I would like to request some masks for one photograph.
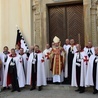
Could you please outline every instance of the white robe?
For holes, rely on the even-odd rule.
[[[17,70],[17,75],[18,79],[19,87],[24,87],[25,85],[25,77],[23,68],[20,58],[20,56],[18,55],[12,59],[15,61]],[[3,87],[7,87],[7,78],[8,72],[9,64],[12,58],[12,57],[9,56],[7,61],[4,73],[4,76]]]
[[[46,78],[49,80],[53,79],[52,78],[52,71],[51,73],[50,68],[51,62],[50,64],[50,59],[47,59],[46,55],[48,54],[46,53],[50,53],[51,49],[49,48],[50,49],[46,49],[43,51],[43,55],[45,59],[44,58],[45,62],[45,68]]]
[[[93,86],[94,86],[93,79],[93,63],[96,56],[94,55],[92,55],[89,59],[88,68],[86,78],[86,82],[85,83],[86,87]],[[97,61],[97,65],[96,78],[96,88],[98,91],[98,63]]]
[[[3,68],[1,68],[0,71],[0,87],[2,85],[3,81]],[[0,59],[1,61],[1,56]]]
[[[89,48],[85,47],[84,46],[84,50],[87,55],[88,55],[88,52]],[[94,55],[95,54],[94,47],[90,48],[91,52],[92,50],[92,55]]]
[[[37,55],[37,86],[47,85],[46,80],[45,71],[45,67],[44,62],[41,62],[41,61],[43,58],[42,59],[43,55],[42,53],[41,53],[36,54],[35,52],[33,56],[33,53],[31,53],[28,60],[27,71],[27,80],[26,78],[27,82],[27,85],[31,85],[31,78],[32,64],[32,60],[34,59],[34,55]]]
[[[0,70],[1,78],[2,82],[1,80],[0,85],[3,83],[4,71],[5,71],[4,68],[4,64],[6,67],[6,63],[5,60],[6,56],[10,55],[9,54],[5,55],[6,54],[2,53],[0,54],[0,58],[2,62],[2,69]]]
[[[26,76],[27,70],[27,65],[28,59],[27,54],[24,54],[19,56],[23,59],[24,66],[24,70]]]
[[[68,51],[70,47],[70,45],[64,45],[63,47],[66,53],[65,62],[65,78],[69,77],[68,76]]]
[[[53,83],[58,82],[63,82],[64,81],[64,77],[63,70],[60,75],[53,75]]]
[[[81,59],[81,65],[78,66],[81,66],[81,74],[80,78],[81,76],[80,81],[80,85],[81,87],[85,86],[85,81],[87,70],[88,62],[86,66],[86,62],[84,60],[86,55],[87,59],[88,59],[88,58],[87,54],[83,51],[84,52],[80,52],[81,57],[80,61]],[[76,72],[76,65],[77,67],[76,63],[76,59],[78,55],[79,57],[78,53],[75,53],[73,60],[72,69],[72,77],[71,86],[77,86],[75,87],[79,86],[77,85]]]

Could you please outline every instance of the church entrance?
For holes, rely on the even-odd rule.
[[[54,36],[58,36],[60,39],[62,43],[61,44],[62,46],[65,42],[66,37],[67,38],[71,39],[73,38],[77,44],[78,42],[79,44],[79,35],[80,37],[80,42],[83,48],[84,44],[84,24],[83,9],[83,4],[69,4],[67,5],[62,5],[50,6],[48,7],[49,21],[49,43],[51,44],[53,41]]]

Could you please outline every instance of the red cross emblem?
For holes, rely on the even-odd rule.
[[[86,66],[88,64],[89,58],[88,60],[87,56],[83,56],[85,57],[84,62],[86,62]]]

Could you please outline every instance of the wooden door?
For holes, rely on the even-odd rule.
[[[54,36],[58,36],[60,39],[62,43],[62,46],[65,42],[66,37],[67,38],[71,39],[73,38],[77,44],[78,43],[79,43],[78,35],[80,34],[80,41],[83,48],[84,44],[84,27],[83,12],[83,5],[81,4],[77,4],[75,5],[71,5],[55,6],[49,7],[48,12],[49,10],[49,43],[51,44],[53,41]]]

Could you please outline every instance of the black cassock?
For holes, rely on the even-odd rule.
[[[72,70],[72,64],[74,56],[74,50],[72,49],[71,51],[71,46],[68,51],[68,84],[71,84]]]
[[[34,55],[34,59],[36,59],[35,64],[32,63],[32,73],[31,77],[32,83],[32,88],[35,88],[36,87],[37,75],[37,55]],[[32,61],[33,63],[33,60]]]
[[[94,91],[98,91],[96,89],[96,75],[97,69],[98,65],[97,67],[97,62],[95,62],[97,58],[95,58],[93,64],[93,78],[94,88],[93,86]]]
[[[17,70],[15,61],[12,59],[14,58],[12,58],[9,64],[8,73],[9,74],[11,78],[12,90],[15,91],[15,90],[20,91],[19,84],[18,83]]]

